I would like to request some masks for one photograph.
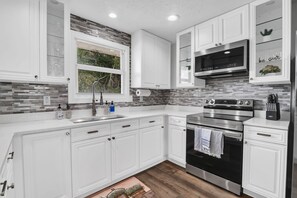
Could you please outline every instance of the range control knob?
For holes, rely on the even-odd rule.
[[[244,105],[245,104],[246,105],[250,105],[250,101],[245,101]]]
[[[243,103],[244,102],[240,100],[236,103],[239,105],[242,105]]]
[[[215,104],[215,100],[213,99],[212,98],[209,102],[209,104],[214,105]]]

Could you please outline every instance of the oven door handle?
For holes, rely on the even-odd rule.
[[[232,139],[237,139],[238,141],[242,141],[243,137],[243,134],[240,132],[235,132],[227,130],[220,129],[216,129],[214,128],[201,126],[197,125],[197,126],[195,125],[187,124],[187,129],[191,130],[195,130],[196,127],[201,128],[209,129],[223,132],[223,134],[225,137],[234,138]]]

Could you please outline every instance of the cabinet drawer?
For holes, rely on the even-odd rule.
[[[287,134],[288,132],[284,130],[280,130],[267,128],[255,127],[249,126],[245,126],[244,129],[244,137],[245,139],[258,140],[272,143],[276,143],[280,144],[287,145]]]
[[[144,128],[152,126],[163,125],[163,116],[155,116],[157,117],[152,117],[144,118],[140,119],[140,128]]]
[[[173,116],[169,116],[169,121],[168,121],[170,125],[174,125],[179,126],[186,127],[186,118]]]
[[[104,124],[106,125],[91,126],[87,127],[77,128],[71,130],[71,138],[72,142],[74,142],[82,140],[94,138],[103,136],[111,134],[110,133],[110,125],[108,124]]]
[[[111,125],[111,133],[114,134],[127,131],[135,130],[139,128],[139,121],[137,120],[127,120],[129,121],[125,121],[113,123]]]

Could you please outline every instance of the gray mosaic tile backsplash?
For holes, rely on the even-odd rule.
[[[289,111],[290,97],[290,85],[265,85],[259,86],[248,84],[248,77],[236,77],[238,78],[215,79],[207,80],[206,88],[202,89],[185,89],[163,90],[151,90],[152,92],[151,97],[144,97],[144,102],[139,102],[139,97],[136,97],[134,88],[130,90],[133,97],[133,102],[129,103],[116,103],[117,106],[137,106],[160,105],[166,105],[203,106],[203,101],[208,98],[222,98],[226,99],[231,98],[246,98],[255,99],[255,108],[261,110],[265,109],[266,98],[269,93],[278,93],[282,111]],[[54,85],[32,84],[14,83],[0,82],[0,114],[24,113],[39,112],[54,111],[57,107],[59,103],[64,107],[68,100],[68,92],[67,85]],[[91,21],[82,18],[71,14],[71,29],[77,31],[94,36],[100,37],[111,41],[120,43],[129,46],[131,45],[131,35]],[[91,109],[91,104],[72,104],[71,109]],[[43,96],[51,96],[51,105],[47,106],[43,106]]]

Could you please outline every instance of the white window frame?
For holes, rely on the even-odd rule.
[[[78,71],[79,69],[111,73],[118,74],[122,74],[121,94],[103,93],[103,97],[104,101],[125,102],[133,102],[132,97],[130,94],[130,77],[129,73],[130,63],[130,51],[129,46],[127,46],[97,37],[92,36],[75,31],[71,31],[71,44],[70,48],[71,54],[70,64],[68,64],[70,76],[70,82],[68,86],[68,99],[70,104],[77,103],[92,103],[92,93],[78,93]],[[115,69],[111,69],[107,68],[90,66],[77,63],[77,42],[81,42],[88,43],[95,45],[104,46],[108,48],[112,48],[121,51],[121,70],[116,71]],[[95,96],[97,100],[101,96],[98,92]]]

